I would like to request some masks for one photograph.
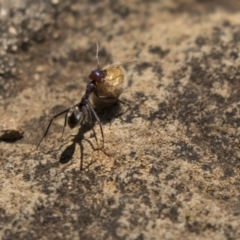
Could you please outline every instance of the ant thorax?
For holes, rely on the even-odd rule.
[[[96,83],[99,96],[109,97],[113,97],[113,99],[102,99],[98,98],[94,93],[91,98],[94,105],[98,108],[104,108],[109,106],[115,103],[123,91],[126,84],[125,70],[124,69],[121,64],[122,63],[114,63],[106,66],[101,70],[104,70],[106,74],[105,75],[104,81],[98,82]]]

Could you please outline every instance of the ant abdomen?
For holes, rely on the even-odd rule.
[[[115,103],[116,102],[123,91],[126,85],[126,78],[125,71],[121,64],[122,63],[114,63],[116,64],[111,64],[104,67],[103,70],[106,72],[104,80],[105,81],[97,82],[96,83],[99,96],[108,97],[110,97],[108,99],[100,98],[93,94],[91,98],[94,105],[98,108],[103,108],[108,107]]]
[[[76,107],[71,108],[67,114],[67,122],[69,127],[72,128],[76,127],[78,124],[79,126],[82,120],[82,115],[83,115],[78,106],[74,106]]]

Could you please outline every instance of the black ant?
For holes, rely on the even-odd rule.
[[[77,126],[82,124],[90,119],[92,120],[92,114],[94,117],[98,124],[99,122],[102,138],[103,144],[102,149],[104,145],[104,135],[102,125],[98,116],[92,106],[90,102],[90,97],[93,92],[95,94],[97,98],[102,99],[109,99],[113,100],[114,98],[116,101],[123,102],[117,98],[109,96],[99,96],[97,87],[97,83],[99,83],[105,81],[106,71],[107,70],[103,70],[99,67],[99,63],[98,54],[99,50],[98,43],[96,43],[97,48],[96,55],[97,65],[98,63],[97,69],[93,70],[90,74],[89,77],[92,81],[87,84],[86,91],[82,98],[80,102],[72,107],[65,110],[53,116],[50,121],[43,136],[37,145],[36,150],[37,150],[43,140],[46,136],[53,121],[56,118],[63,114],[65,114],[65,120],[64,124],[61,138],[63,137],[64,131],[67,123],[70,128],[73,128]]]
[[[125,103],[118,98],[122,92],[125,78],[124,69],[120,66],[138,61],[133,60],[121,63],[109,65],[103,68],[100,68],[99,61],[98,57],[99,49],[98,43],[96,43],[96,52],[97,68],[90,73],[89,78],[92,81],[87,84],[86,91],[82,98],[80,102],[72,107],[65,110],[59,113],[52,117],[44,134],[36,148],[37,150],[43,140],[46,136],[52,123],[54,119],[65,113],[65,120],[63,128],[62,135],[60,139],[63,137],[64,131],[67,124],[71,128],[73,128],[86,122],[90,119],[92,122],[92,114],[94,117],[98,124],[99,122],[102,138],[103,144],[102,149],[104,146],[104,135],[102,125],[99,118],[97,114],[93,108],[90,102],[90,97],[93,92],[95,96],[93,99],[95,105],[97,104],[96,99],[105,100],[109,100],[112,102],[110,103],[119,102],[123,104]],[[103,95],[99,96],[99,89]],[[99,103],[104,105],[104,102]],[[105,86],[101,84],[106,83]],[[120,82],[117,85],[116,82]]]

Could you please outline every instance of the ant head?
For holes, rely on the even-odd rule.
[[[104,81],[106,73],[105,75],[105,71],[99,68],[98,68],[94,70],[90,73],[89,78],[90,79],[93,81],[97,82],[101,82]]]
[[[98,56],[99,49],[98,42],[96,42],[96,55],[97,65],[97,69],[94,70],[90,73],[89,78],[90,79],[93,81],[97,82],[101,82],[104,81],[106,73],[106,71],[101,69],[99,65],[99,61]]]

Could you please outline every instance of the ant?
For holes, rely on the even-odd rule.
[[[96,121],[100,126],[103,144],[102,149],[104,146],[104,135],[102,125],[99,118],[97,114],[93,108],[90,102],[90,97],[93,92],[97,98],[102,99],[109,99],[118,101],[122,103],[124,103],[122,101],[117,98],[110,96],[99,96],[97,87],[97,83],[100,83],[105,81],[106,74],[107,74],[106,70],[101,69],[99,65],[99,61],[98,57],[99,47],[97,42],[96,44],[96,48],[97,48],[96,52],[97,68],[90,73],[89,78],[92,81],[87,84],[86,91],[82,98],[80,102],[72,107],[65,110],[53,116],[50,121],[43,136],[37,145],[36,150],[37,150],[43,140],[46,136],[54,119],[62,115],[63,114],[65,114],[65,120],[63,128],[62,135],[60,139],[63,137],[64,131],[67,124],[70,128],[74,128],[78,125],[80,125],[89,120],[89,119],[92,120],[92,115],[93,115]]]
[[[65,118],[61,139],[63,136],[65,128],[68,123],[69,128],[74,128],[78,125],[80,125],[90,119],[92,121],[94,115],[95,121],[99,124],[101,132],[103,144],[102,149],[104,146],[104,137],[102,125],[98,116],[91,104],[90,99],[93,92],[95,97],[100,100],[109,100],[115,102],[117,101],[123,104],[125,103],[118,98],[122,91],[121,86],[116,86],[120,89],[117,89],[119,93],[114,95],[110,90],[106,91],[102,90],[101,83],[105,83],[105,80],[108,79],[107,86],[113,86],[109,83],[116,78],[118,81],[119,76],[124,77],[124,73],[122,69],[117,68],[123,65],[134,62],[138,62],[135,60],[129,61],[113,65],[110,65],[104,68],[100,68],[98,56],[99,49],[98,42],[96,42],[96,52],[97,68],[90,73],[88,77],[92,81],[87,84],[86,90],[80,102],[72,107],[65,110],[57,114],[52,117],[43,136],[37,145],[36,150],[37,150],[43,140],[46,136],[52,123],[54,119],[65,113]],[[121,72],[117,73],[110,71],[113,69],[117,69]],[[104,94],[99,96],[99,89]],[[109,78],[112,79],[110,82]]]

